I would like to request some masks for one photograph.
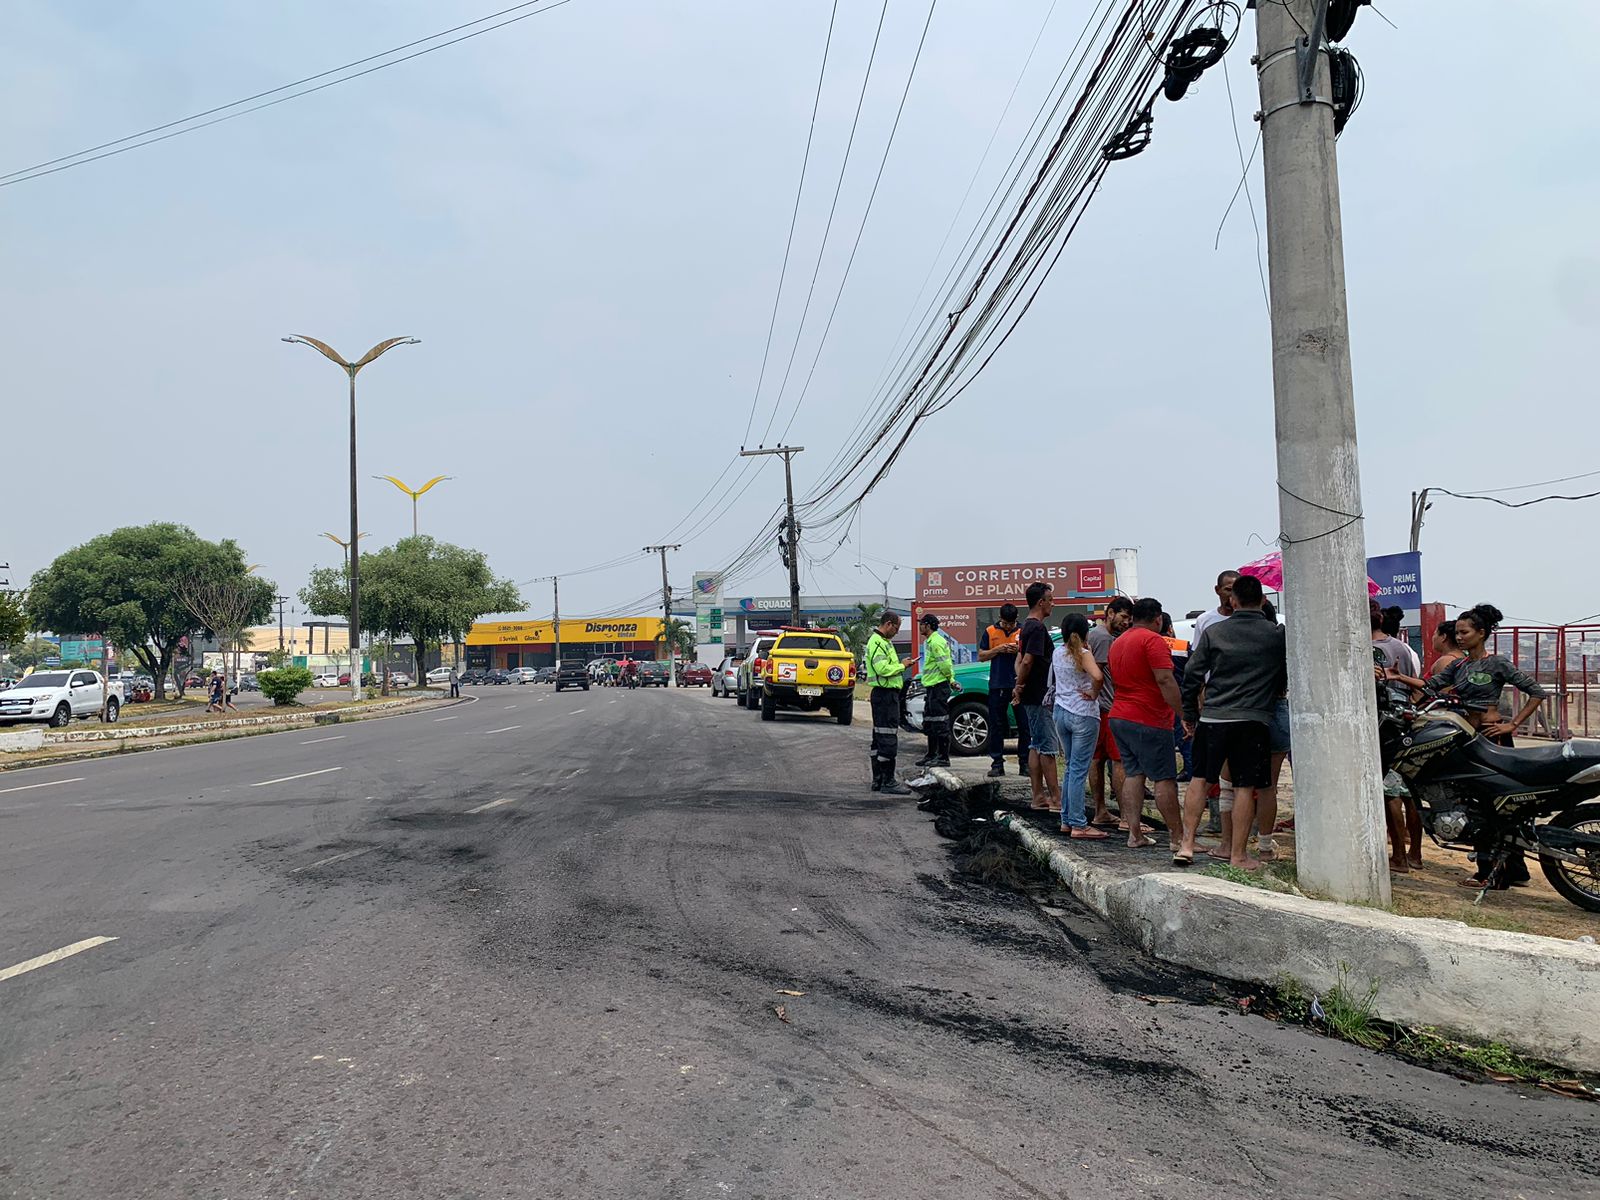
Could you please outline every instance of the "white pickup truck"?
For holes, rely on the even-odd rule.
[[[124,700],[123,684],[113,681],[106,690],[99,672],[80,669],[46,669],[18,680],[14,686],[0,693],[0,726],[24,722],[47,723],[54,727],[66,727],[73,718],[84,719],[99,716],[107,723],[116,723]]]

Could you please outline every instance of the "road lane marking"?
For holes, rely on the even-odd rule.
[[[367,853],[376,847],[367,847],[355,850],[343,852],[291,870],[289,873],[294,874],[354,858]]]
[[[583,708],[572,711],[569,715],[577,715],[586,711],[587,710]]]
[[[516,709],[519,705],[514,704],[510,705],[504,706],[504,711],[510,711]]]
[[[83,781],[84,777],[74,777],[72,778],[64,779],[0,789],[0,794],[29,790]]]
[[[503,797],[465,810],[468,815],[481,813],[513,802],[515,798],[511,797]]]
[[[348,735],[335,735],[311,740],[298,743],[301,745],[310,745],[337,740],[342,740]]]
[[[72,944],[4,969],[0,969],[0,982],[60,961],[85,951],[119,939],[115,937],[96,936]]]
[[[436,723],[446,721],[451,721],[457,719],[457,717],[453,715],[434,719]]]
[[[609,704],[613,704],[617,703],[617,700],[613,699],[612,699],[608,701]]]
[[[491,734],[516,730],[521,728],[520,724],[487,731],[484,732]]]
[[[333,772],[343,770],[343,766],[336,766],[289,776],[272,779],[255,783],[249,786],[258,787],[296,780]]]

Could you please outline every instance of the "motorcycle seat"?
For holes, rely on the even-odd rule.
[[[1600,742],[1572,741],[1537,747],[1506,747],[1498,745],[1481,736],[1468,743],[1464,752],[1476,762],[1510,778],[1535,786],[1547,786],[1565,783],[1581,771],[1600,765]]]

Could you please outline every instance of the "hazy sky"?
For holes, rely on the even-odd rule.
[[[422,499],[423,531],[486,551],[495,570],[518,581],[611,559],[666,536],[739,447],[760,366],[830,2],[576,0],[558,10],[349,84],[130,154],[0,190],[6,510],[0,554],[19,583],[61,551],[115,526],[165,519],[238,540],[287,593],[339,553],[318,534],[348,531],[344,380],[333,365],[279,337],[308,332],[353,357],[388,335],[420,336],[362,374],[362,524],[378,545],[409,532],[410,501],[371,474],[456,476]],[[1590,94],[1600,8],[1541,0],[1515,6],[1466,0],[1448,7],[1385,5],[1398,31],[1364,8],[1349,42],[1366,72],[1366,99],[1339,144],[1368,553],[1404,550],[1413,488],[1489,489],[1600,469],[1592,356],[1600,331],[1600,126]],[[1258,556],[1276,532],[1268,331],[1250,213],[1241,201],[1212,245],[1241,169],[1220,69],[1179,105],[1161,104],[1151,150],[1116,166],[1035,307],[982,380],[924,430],[862,514],[860,549],[893,563],[930,565],[1104,556],[1110,546],[1139,547],[1143,588],[1177,611],[1204,604],[1214,572]],[[20,0],[8,6],[0,49],[3,173],[266,89],[490,12],[491,2],[166,0],[79,6]],[[1052,2],[942,0],[832,334],[792,431],[802,492],[866,403]],[[1600,501],[1519,510],[1440,499],[1423,536],[1425,597],[1463,605],[1488,598],[1516,617],[1566,621],[1600,610],[1593,532]],[[871,0],[843,0],[774,355],[787,358],[880,5]],[[797,371],[810,362],[927,9],[923,0],[893,0]],[[1089,0],[1059,0],[953,239],[959,245],[1080,31]],[[672,558],[674,583],[727,561],[782,497],[781,470],[770,464],[744,499]],[[564,585],[565,611],[609,609],[658,586],[657,563],[644,559]],[[1253,23],[1228,63],[1245,151],[1254,139]],[[876,591],[850,544],[805,578],[806,591]],[[785,575],[775,553],[734,595],[782,591]],[[533,610],[549,610],[544,585],[524,589]],[[1595,491],[1599,478],[1544,490]]]

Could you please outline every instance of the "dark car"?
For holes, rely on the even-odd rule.
[[[693,663],[684,667],[679,676],[679,685],[684,687],[699,686],[711,687],[713,679],[713,672],[709,666],[701,663]]]
[[[646,660],[638,663],[637,683],[639,687],[654,686],[667,687],[672,679],[668,663],[657,661]]]
[[[546,666],[537,669],[534,678],[534,683],[552,683],[556,681],[557,673],[557,668],[553,666]]]
[[[589,690],[590,680],[587,662],[577,659],[563,659],[556,669],[554,682],[556,691],[560,691],[569,686]]]
[[[470,669],[460,674],[458,678],[459,684],[463,686],[481,684],[484,678],[485,672],[479,669]]]
[[[507,669],[495,669],[487,672],[483,682],[490,685],[505,685],[517,683],[515,679]]]

